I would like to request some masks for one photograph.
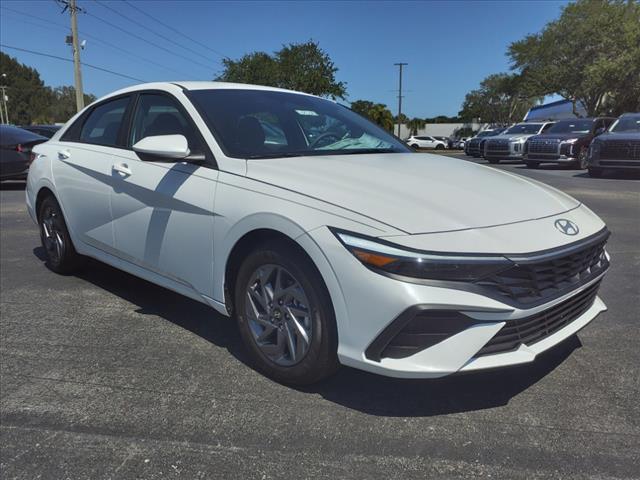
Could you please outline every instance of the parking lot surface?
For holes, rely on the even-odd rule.
[[[248,368],[235,324],[205,306],[94,261],[77,276],[58,276],[45,268],[37,230],[25,211],[23,183],[3,183],[0,192],[0,290],[0,478],[13,478],[235,478],[239,479],[378,478],[630,478],[640,478],[640,179],[621,176],[594,180],[581,171],[552,167],[531,171],[515,163],[496,167],[541,180],[578,198],[603,218],[613,233],[608,246],[613,262],[600,294],[610,309],[577,335],[524,367],[424,381],[395,380],[343,367],[334,378],[309,388],[295,389],[274,383]],[[465,156],[450,153],[452,162]]]

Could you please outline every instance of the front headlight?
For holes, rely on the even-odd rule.
[[[369,268],[379,273],[383,273],[405,277],[445,281],[452,281],[473,282],[513,266],[513,262],[500,255],[480,255],[414,251],[382,240],[362,236],[348,232],[332,229],[332,231],[344,246],[361,262]]]

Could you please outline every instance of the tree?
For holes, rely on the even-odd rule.
[[[346,94],[346,84],[336,80],[335,75],[338,70],[327,53],[322,50],[317,42],[310,41],[303,43],[286,45],[272,55],[264,52],[257,52],[245,55],[238,60],[223,59],[224,72],[215,79],[220,81],[257,84],[289,89],[332,98],[344,98]]]
[[[48,117],[50,122],[65,122],[71,118],[77,111],[75,95],[75,88],[71,86],[63,86],[52,89],[51,92],[52,100],[48,110]],[[91,94],[84,94],[84,101],[85,105],[88,105],[96,100],[95,96]]]
[[[75,92],[74,87],[64,86],[53,89],[44,85],[36,69],[20,63],[14,58],[0,52],[0,72],[5,73],[7,77],[2,80],[7,87],[9,118],[12,124],[23,125],[38,123],[44,123],[65,122],[76,113]],[[97,98],[93,95],[84,94],[85,104],[89,104]]]
[[[411,118],[413,119],[406,121],[406,125],[409,130],[411,135],[417,135],[419,129],[421,129],[425,127],[426,122],[424,119],[418,118]]]
[[[532,92],[538,95],[558,94],[567,99],[582,103],[590,116],[602,114],[619,114],[625,111],[638,111],[640,107],[640,3],[636,1],[608,0],[579,0],[565,6],[559,19],[550,23],[539,33],[530,35],[510,45],[508,52],[514,68],[521,72]]]
[[[485,122],[501,124],[507,124],[521,121],[529,109],[542,99],[533,94],[525,83],[522,76],[518,74],[511,74],[501,73],[488,76],[481,83],[479,89],[471,91],[466,96],[458,117],[468,120],[479,118]]]
[[[358,100],[351,103],[351,109],[355,112],[367,118],[390,132],[394,130],[395,118],[385,104],[376,104],[372,102],[364,100]]]
[[[35,69],[19,63],[15,58],[0,52],[0,71],[7,76],[1,81],[7,88],[9,119],[13,124],[28,124],[35,122],[46,121],[46,109],[51,100],[51,93],[45,86],[38,73]]]

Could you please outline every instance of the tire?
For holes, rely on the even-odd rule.
[[[603,173],[603,170],[600,168],[591,167],[587,169],[590,177],[598,178],[602,177]]]
[[[41,241],[47,257],[46,264],[52,271],[61,274],[68,274],[74,272],[82,265],[84,258],[77,253],[70,237],[62,211],[55,197],[50,195],[43,200],[39,208],[38,215],[38,219]]]
[[[580,151],[578,157],[578,159],[576,163],[576,168],[583,170],[588,168],[588,166],[587,149],[583,147]]]
[[[539,162],[527,161],[525,163],[527,168],[534,169],[535,169],[539,168],[540,164]]]
[[[493,158],[489,158],[487,159],[488,163],[493,164],[497,164],[501,161],[499,159]]]
[[[411,147],[417,150],[420,148],[419,145],[415,144],[412,144]]]
[[[440,144],[436,145],[435,149],[438,150],[443,150],[444,148],[444,146]]]
[[[271,241],[257,248],[244,259],[239,269],[235,286],[235,309],[239,330],[253,366],[262,373],[280,383],[294,385],[306,385],[314,383],[333,374],[339,366],[337,355],[337,331],[335,317],[329,293],[320,274],[307,256],[283,242]],[[283,288],[278,289],[278,284],[296,294],[283,294]],[[276,304],[279,290],[282,296]],[[297,320],[298,329],[291,316]],[[275,280],[279,274],[280,281]]]

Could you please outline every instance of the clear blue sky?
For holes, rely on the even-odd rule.
[[[137,7],[223,55],[236,58],[253,51],[273,52],[285,43],[315,40],[327,51],[339,69],[336,78],[347,83],[348,101],[363,99],[384,103],[396,111],[397,68],[393,62],[408,62],[404,77],[405,98],[403,111],[410,116],[456,115],[467,91],[475,88],[486,75],[509,70],[506,48],[511,42],[538,31],[549,21],[559,16],[563,1],[342,2],[232,2],[133,0]],[[81,61],[147,81],[197,79],[210,80],[221,70],[220,55],[163,27],[125,3],[118,1],[101,2],[78,0],[87,13],[79,16],[80,38],[88,40]],[[1,0],[0,43],[70,58],[71,52],[64,42],[70,19],[53,0]],[[47,86],[73,85],[73,64],[3,48],[4,52],[37,69]],[[138,82],[84,67],[84,90],[99,96]],[[98,17],[183,56],[175,56],[103,23]],[[108,42],[121,50],[101,44],[95,38]],[[140,25],[164,35],[167,39],[159,37]],[[173,44],[169,40],[194,50],[190,51]],[[28,13],[22,16],[8,9]],[[132,54],[148,59],[149,64]]]

